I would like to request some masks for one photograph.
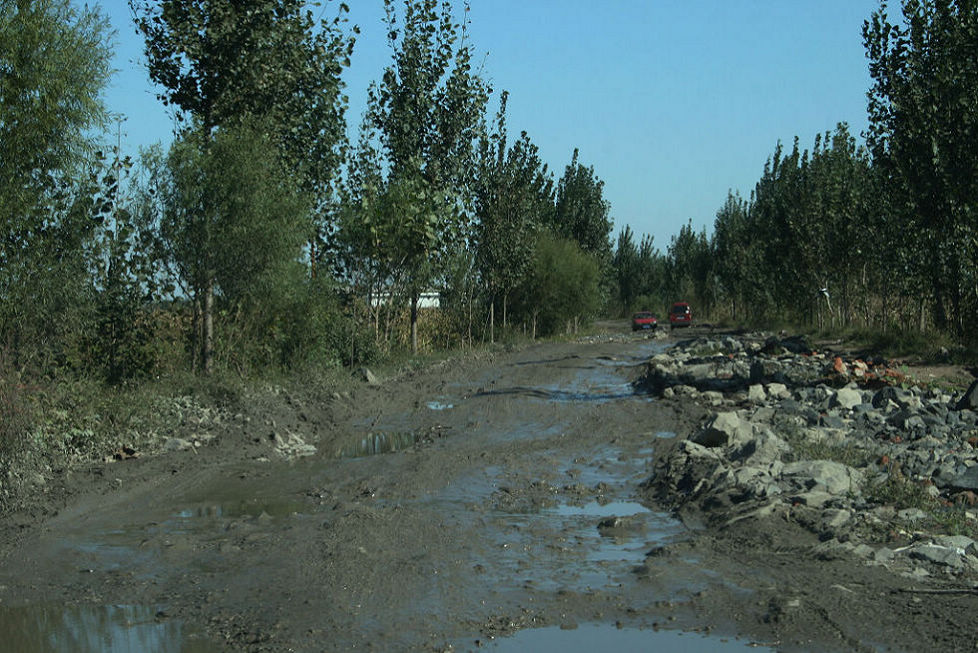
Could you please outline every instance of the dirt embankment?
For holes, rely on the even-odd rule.
[[[743,639],[785,650],[973,650],[975,638],[967,620],[978,606],[971,482],[975,466],[974,413],[950,393],[893,385],[880,367],[813,355],[789,341],[701,334],[687,342],[630,334],[619,324],[616,333],[466,357],[370,383],[358,381],[323,399],[272,389],[227,410],[205,410],[189,400],[159,441],[160,452],[51,475],[24,511],[5,520],[0,541],[0,628],[22,651],[98,649],[121,640],[146,651],[520,650],[522,633],[537,634],[551,647],[580,651],[591,635],[617,650],[667,648],[668,629],[697,630],[684,641],[707,650],[742,650]]]

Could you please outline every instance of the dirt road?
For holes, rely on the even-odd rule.
[[[512,352],[462,357],[319,401],[281,394],[246,402],[240,412],[183,422],[171,451],[64,473],[35,504],[35,515],[14,516],[5,524],[0,545],[0,627],[6,651],[99,651],[594,650],[596,646],[617,650],[739,651],[757,642],[782,650],[912,650],[935,641],[931,633],[954,618],[954,598],[893,597],[898,585],[883,572],[850,561],[793,560],[792,547],[812,536],[802,532],[713,534],[689,529],[648,503],[641,490],[661,449],[692,431],[706,412],[699,405],[655,401],[631,388],[648,358],[670,342],[620,331],[574,343],[543,344]],[[909,610],[917,620],[883,617],[893,610]],[[849,588],[816,596],[844,580]],[[47,501],[47,517],[35,517]]]

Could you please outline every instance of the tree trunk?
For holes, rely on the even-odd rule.
[[[490,301],[489,321],[490,325],[490,344],[494,344],[495,340],[494,339],[494,299]]]
[[[205,375],[209,375],[212,371],[213,345],[213,314],[214,292],[214,281],[212,277],[207,280],[204,293],[203,312],[203,334],[201,345],[201,362],[202,370]]]
[[[412,291],[411,300],[410,334],[411,340],[412,354],[417,356],[418,350],[418,335],[417,331],[418,313],[418,301],[419,299],[417,291]]]

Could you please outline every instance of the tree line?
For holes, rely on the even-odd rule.
[[[358,365],[397,349],[418,350],[487,341],[518,330],[535,336],[557,333],[599,311],[609,271],[611,222],[600,179],[574,155],[557,180],[527,133],[508,134],[504,91],[494,116],[488,114],[493,91],[475,65],[464,9],[447,0],[385,0],[385,29],[392,59],[369,89],[367,107],[355,138],[348,140],[344,78],[360,29],[349,24],[346,3],[329,4],[335,15],[317,19],[302,0],[129,0],[137,31],[144,38],[147,74],[178,121],[172,144],[151,147],[135,156],[111,141],[112,118],[101,96],[111,77],[112,28],[98,9],[64,0],[0,1],[0,326],[3,367],[27,379],[80,374],[116,384],[189,368],[206,374],[217,368],[248,374],[313,365]],[[438,294],[442,310],[422,312],[419,300]]]
[[[811,148],[802,148],[796,138],[789,149],[778,142],[748,198],[731,192],[716,214],[711,235],[686,225],[674,236],[663,255],[644,237],[638,245],[629,227],[620,232],[614,262],[619,304],[624,310],[665,305],[672,296],[687,299],[713,318],[743,324],[786,323],[943,333],[955,339],[973,342],[978,312],[978,128],[978,4],[948,0],[902,0],[898,10],[883,3],[864,23],[862,34],[873,86],[867,91],[869,128],[860,143],[844,123],[816,138]]]
[[[508,126],[506,91],[495,94],[475,60],[464,9],[447,0],[385,0],[385,30],[392,58],[369,89],[366,112],[350,139],[343,76],[359,36],[342,1],[316,19],[302,0],[129,0],[136,28],[144,39],[148,75],[179,122],[172,143],[132,156],[111,141],[111,117],[100,97],[111,76],[112,28],[97,9],[63,0],[0,0],[0,366],[24,379],[82,375],[117,384],[188,369],[205,373],[217,368],[249,375],[263,370],[362,364],[396,350],[415,351],[566,331],[598,314],[665,309],[673,300],[688,300],[699,315],[741,322],[784,320],[814,324],[933,329],[966,339],[978,310],[975,125],[978,108],[978,8],[949,0],[902,0],[898,14],[884,3],[865,21],[863,36],[873,85],[868,91],[869,129],[861,143],[842,123],[807,147],[777,144],[749,198],[732,192],[718,211],[710,235],[685,224],[662,251],[626,226],[612,243],[612,220],[602,181],[576,150],[559,176],[552,172],[529,135]],[[423,297],[438,295],[440,311],[422,311]]]

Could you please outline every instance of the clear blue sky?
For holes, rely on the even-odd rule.
[[[470,39],[495,90],[509,90],[508,123],[512,135],[527,131],[558,178],[578,147],[581,161],[602,178],[617,232],[628,223],[636,234],[650,234],[662,251],[686,221],[711,233],[715,214],[731,189],[748,196],[779,139],[787,145],[798,135],[802,147],[810,148],[816,135],[845,120],[856,137],[866,128],[866,93],[870,84],[861,37],[861,24],[878,5],[878,0],[702,0],[689,2],[660,0],[471,0]],[[101,4],[118,32],[115,82],[108,95],[109,108],[126,116],[122,129],[128,150],[171,138],[172,119],[156,99],[142,64],[142,41],[133,28],[126,0],[105,0]],[[346,73],[351,131],[359,124],[368,84],[380,77],[391,56],[384,32],[382,0],[349,0],[351,21],[362,28],[351,67]],[[335,14],[335,0],[324,8],[327,15]],[[498,98],[494,97],[488,113],[495,114]]]

